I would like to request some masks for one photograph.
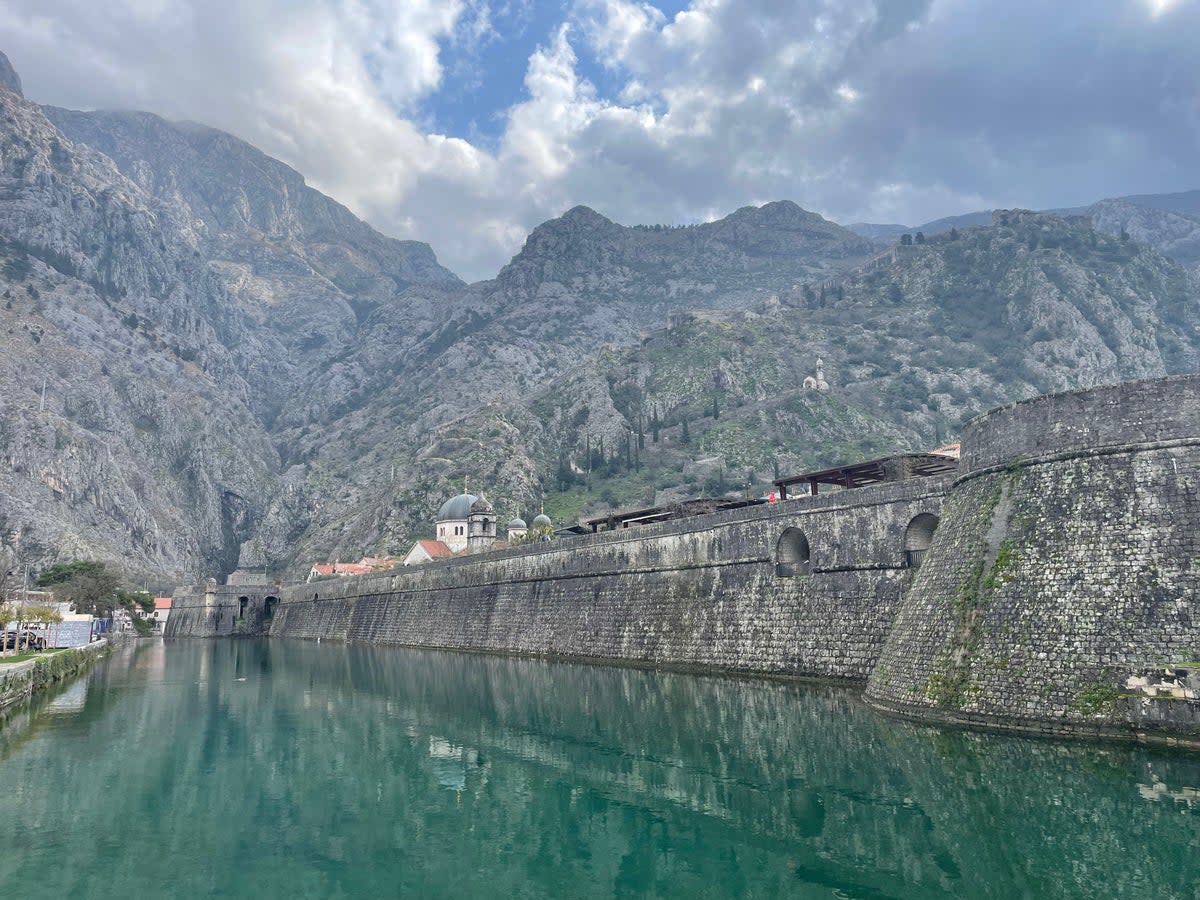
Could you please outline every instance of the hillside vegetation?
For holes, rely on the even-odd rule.
[[[683,496],[758,493],[776,474],[935,445],[954,438],[966,419],[991,406],[1035,393],[1196,369],[1200,351],[1195,276],[1160,250],[1191,260],[1190,226],[1154,216],[1189,217],[1187,196],[1135,222],[1114,205],[1083,218],[1005,211],[991,224],[953,229],[913,244],[881,246],[788,201],[740,209],[715,222],[686,227],[624,226],[582,206],[539,226],[497,278],[468,285],[440,266],[428,245],[386,238],[304,183],[303,176],[226,133],[138,113],[80,112],[40,107],[21,96],[17,77],[0,79],[0,286],[6,352],[0,358],[0,541],[37,568],[73,558],[120,562],[122,569],[163,582],[226,574],[241,565],[295,575],[314,559],[395,553],[430,533],[433,511],[466,481],[507,515],[533,513],[542,501],[556,520]],[[802,389],[822,358],[828,392]]]

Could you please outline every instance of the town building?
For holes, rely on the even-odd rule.
[[[550,519],[543,513],[536,517],[532,530],[519,515],[507,523],[505,540],[498,536],[498,517],[493,507],[485,497],[464,492],[448,500],[440,507],[435,520],[435,540],[424,539],[416,541],[402,562],[405,566],[424,563],[443,558],[505,548],[516,542],[527,539],[531,532],[549,534],[552,530]]]
[[[399,561],[392,557],[365,557],[356,563],[343,563],[339,561],[332,563],[314,563],[311,567],[306,581],[311,582],[318,579],[332,577],[345,577],[370,574],[395,567]]]
[[[172,604],[172,597],[154,597],[154,608],[149,618],[153,620],[156,626],[160,631],[164,629],[169,616]]]
[[[403,560],[403,565],[406,566],[428,562],[438,559],[453,557],[453,553],[446,544],[440,541],[426,539],[417,541]]]

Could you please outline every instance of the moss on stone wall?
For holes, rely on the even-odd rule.
[[[1117,704],[1123,696],[1123,691],[1109,684],[1095,683],[1077,692],[1070,704],[1070,710],[1084,716],[1112,715],[1116,712]]]
[[[111,651],[111,645],[108,641],[78,649],[66,649],[37,658],[31,666],[21,666],[19,670],[3,673],[4,677],[0,681],[0,710],[4,710],[28,700],[37,692],[81,673],[97,659]]]
[[[887,670],[887,678],[871,677],[866,698],[881,707],[926,719],[1058,733],[1077,731],[1112,734],[1154,731],[1200,736],[1200,703],[1187,698],[1161,704],[1127,696],[1120,688],[1131,675],[1191,654],[1200,642],[1200,574],[1195,565],[1200,543],[1200,378],[1163,380],[1041,399],[995,412],[969,427],[963,442],[964,471],[945,502],[946,515],[916,579],[902,601],[875,671]]]

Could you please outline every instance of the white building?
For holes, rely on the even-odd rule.
[[[160,631],[164,631],[172,606],[172,597],[154,597],[154,611],[147,617],[152,619]]]
[[[435,529],[436,539],[447,546],[451,553],[457,553],[468,548],[468,521],[473,506],[479,498],[474,494],[464,493],[447,500],[440,508],[435,521]]]

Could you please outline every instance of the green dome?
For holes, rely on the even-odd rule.
[[[543,513],[541,513],[533,519],[533,527],[548,527],[552,526],[551,519]]]
[[[525,521],[518,516],[513,518],[507,525],[508,529],[525,529],[528,527]]]

